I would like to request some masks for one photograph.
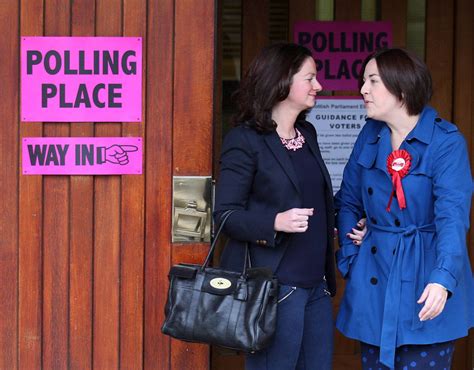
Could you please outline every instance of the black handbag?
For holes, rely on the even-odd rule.
[[[269,345],[274,335],[276,323],[278,284],[271,270],[263,268],[251,268],[249,250],[246,244],[246,256],[242,273],[215,268],[208,267],[219,237],[226,221],[233,211],[228,211],[223,215],[222,220],[203,265],[187,264],[179,264],[172,267],[169,273],[170,282],[167,302],[165,308],[165,319],[162,329],[163,333],[177,339],[193,342],[198,342],[225,347],[240,351],[249,352],[259,351]]]

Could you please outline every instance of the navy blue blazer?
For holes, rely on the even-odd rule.
[[[252,267],[268,267],[275,272],[283,256],[293,233],[274,232],[274,221],[277,213],[293,208],[302,208],[301,192],[295,170],[287,151],[282,144],[276,132],[262,134],[250,127],[242,125],[232,129],[226,136],[223,144],[220,162],[220,175],[217,183],[214,218],[218,224],[221,216],[225,210],[236,210],[229,218],[223,230],[230,238],[221,256],[221,266],[236,271],[242,270],[245,253],[245,242],[249,243]],[[301,132],[320,166],[326,184],[325,189],[327,228],[327,247],[325,269],[326,280],[331,295],[335,295],[336,289],[333,243],[334,229],[334,211],[332,186],[329,174],[321,156],[317,141],[316,129],[307,121],[299,121],[295,125]]]

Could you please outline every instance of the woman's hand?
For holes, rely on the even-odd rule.
[[[421,296],[417,302],[419,304],[425,303],[422,309],[419,314],[420,321],[424,321],[432,319],[438,316],[443,310],[447,299],[448,293],[446,289],[442,285],[434,283],[430,283],[426,285],[426,286]]]
[[[366,222],[366,218],[361,218],[357,224],[357,228],[352,228],[352,233],[347,233],[346,236],[351,239],[355,245],[360,245],[367,232]]]
[[[275,231],[280,231],[290,233],[301,233],[306,231],[308,227],[308,223],[309,217],[313,215],[314,208],[293,208],[284,212],[278,213],[275,218],[274,227]]]

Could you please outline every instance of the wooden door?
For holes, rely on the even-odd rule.
[[[0,2],[0,54],[2,83],[0,109],[2,115],[0,155],[1,180],[0,245],[0,369],[169,369],[208,369],[208,347],[172,341],[160,333],[168,285],[167,274],[172,263],[201,260],[209,245],[205,243],[191,244],[171,244],[172,178],[177,175],[211,175],[212,132],[214,99],[215,9],[213,0],[87,0],[75,1],[53,0],[13,0]],[[111,123],[61,123],[19,122],[19,36],[138,36],[143,38],[142,123],[117,122]],[[21,176],[20,139],[37,136],[136,136],[144,138],[143,176]]]

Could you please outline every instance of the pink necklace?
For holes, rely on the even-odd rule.
[[[295,128],[296,135],[297,136],[291,139],[287,139],[280,137],[280,139],[282,143],[286,148],[286,149],[295,151],[302,148],[305,141],[304,137],[299,130]]]

